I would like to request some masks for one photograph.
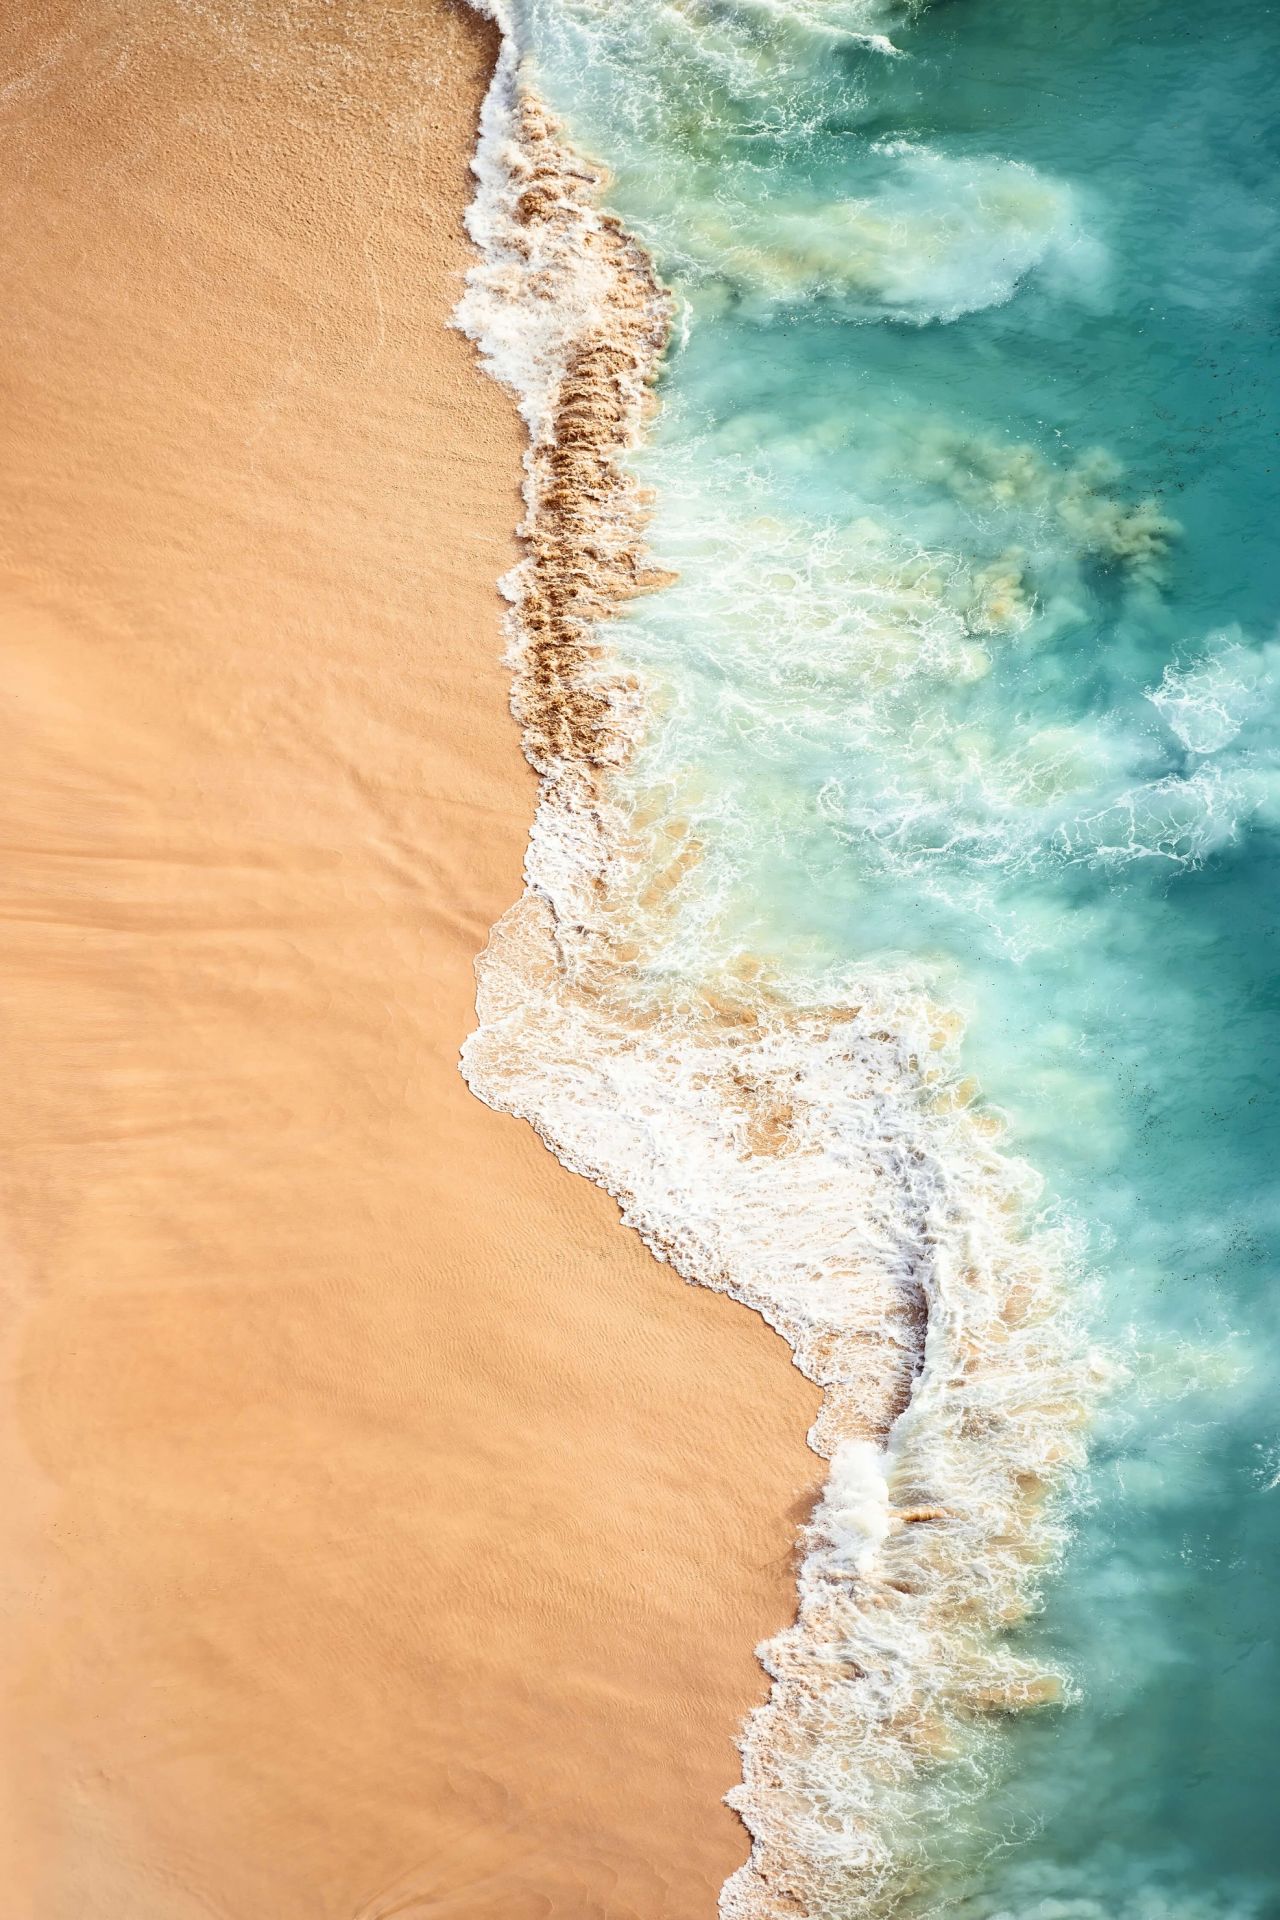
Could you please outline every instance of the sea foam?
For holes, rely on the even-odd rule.
[[[683,245],[695,274],[726,284],[743,300],[763,307],[820,300],[851,315],[923,325],[1006,304],[1029,274],[1050,272],[1058,283],[1089,289],[1103,273],[1103,254],[1087,237],[1072,191],[1022,165],[995,159],[956,159],[904,141],[879,148],[881,177],[875,191],[850,198],[764,196],[720,206],[711,198],[684,222]]]
[[[672,956],[666,889],[652,887],[652,847],[619,779],[649,724],[651,690],[607,643],[607,623],[632,596],[663,584],[645,549],[646,500],[626,461],[643,434],[672,309],[646,254],[600,203],[604,177],[574,152],[539,97],[509,16],[502,53],[483,113],[470,229],[482,253],[457,314],[492,371],[517,394],[528,428],[523,559],[505,581],[514,708],[541,785],[522,898],[500,921],[477,965],[479,1026],[463,1048],[463,1073],[482,1100],[528,1120],[560,1159],[616,1196],[626,1221],[687,1279],[730,1293],[777,1327],[825,1398],[810,1443],[832,1466],[826,1489],[803,1533],[796,1620],[759,1650],[773,1687],[742,1732],[743,1781],[728,1796],[752,1835],[751,1858],[722,1892],[725,1920],[763,1920],[877,1911],[922,1886],[921,1813],[971,1796],[998,1755],[1001,1717],[1063,1697],[1067,1683],[1014,1644],[1062,1538],[1053,1497],[1077,1461],[1094,1377],[1071,1304],[1069,1245],[1036,1225],[1038,1184],[960,1078],[957,1023],[909,977],[847,970],[804,984],[767,965]]]

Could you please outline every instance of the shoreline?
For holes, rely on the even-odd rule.
[[[791,1541],[819,1472],[803,1441],[818,1398],[761,1321],[655,1264],[603,1194],[466,1091],[455,1052],[474,1023],[471,960],[516,895],[535,790],[509,722],[494,579],[513,560],[520,436],[511,408],[448,322],[470,254],[461,229],[475,119],[497,36],[459,6],[361,32],[356,6],[255,19],[227,4],[147,19],[111,8],[81,40],[67,8],[6,28],[8,64],[27,78],[0,131],[26,164],[8,240],[23,277],[3,331],[18,403],[0,496],[0,605],[19,740],[7,800],[21,840],[6,916],[6,971],[17,993],[3,1115],[12,1305],[5,1443],[10,1601],[21,1622],[6,1662],[5,1868],[42,1920],[341,1919],[442,1912],[515,1920],[558,1904],[580,1916],[707,1917],[747,1838],[720,1798],[739,1773],[732,1740],[765,1686],[752,1647],[792,1613]]]
[[[540,789],[521,898],[496,924],[478,966],[478,1024],[462,1051],[466,1080],[487,1104],[529,1121],[562,1164],[603,1187],[650,1248],[689,1280],[749,1305],[790,1344],[797,1367],[824,1395],[807,1441],[831,1473],[801,1535],[796,1618],[757,1651],[773,1685],[739,1737],[744,1776],[727,1797],[753,1836],[751,1855],[724,1883],[719,1912],[743,1920],[830,1909],[889,1914],[930,1872],[927,1804],[941,1816],[958,1773],[984,1779],[995,1767],[1001,1719],[1063,1698],[1064,1675],[1008,1633],[1039,1607],[1041,1574],[1065,1539],[1051,1501],[1080,1461],[1091,1370],[1064,1285],[1066,1242],[1035,1227],[1036,1175],[1000,1149],[1001,1127],[965,1092],[957,1018],[906,977],[849,967],[789,976],[746,951],[688,937],[661,879],[672,861],[687,878],[704,851],[681,818],[662,819],[627,781],[645,727],[651,690],[609,639],[609,618],[637,594],[672,581],[645,545],[648,507],[627,458],[643,439],[672,306],[648,253],[602,203],[603,172],[574,147],[509,36],[483,110],[470,229],[484,251],[457,316],[527,420],[525,557],[504,581],[517,716]]]

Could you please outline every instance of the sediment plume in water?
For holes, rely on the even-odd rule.
[[[509,32],[482,120],[470,229],[482,252],[457,315],[493,372],[517,393],[527,425],[525,557],[506,581],[514,708],[541,785],[522,898],[501,920],[477,966],[479,1026],[464,1048],[463,1072],[480,1099],[528,1120],[559,1158],[609,1191],[654,1252],[686,1277],[751,1305],[789,1340],[797,1365],[826,1395],[810,1444],[832,1464],[825,1492],[804,1533],[796,1621],[759,1650],[773,1687],[742,1733],[743,1780],[729,1796],[752,1836],[751,1858],[722,1891],[725,1920],[778,1920],[880,1911],[924,1891],[919,1835],[941,1808],[972,1793],[998,1753],[1001,1716],[1060,1698],[1065,1683],[1010,1643],[1060,1542],[1051,1496],[1079,1459],[1090,1377],[1068,1296],[1068,1250],[1053,1234],[1032,1230],[1038,1185],[959,1078],[956,1024],[907,979],[847,974],[817,997],[758,964],[706,970],[656,957],[663,889],[644,885],[651,850],[616,781],[646,723],[645,688],[609,653],[606,623],[634,594],[663,584],[645,546],[645,499],[625,463],[643,432],[672,308],[645,252],[599,204],[604,177],[576,154],[537,95]]]

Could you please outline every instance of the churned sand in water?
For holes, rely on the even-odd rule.
[[[718,1798],[738,1775],[732,1733],[765,1688],[751,1648],[791,1612],[791,1535],[817,1471],[801,1440],[817,1398],[758,1319],[653,1263],[597,1190],[563,1172],[526,1129],[470,1097],[454,1063],[472,1019],[472,957],[516,893],[534,790],[507,711],[493,579],[512,557],[520,438],[510,407],[445,323],[468,257],[460,226],[477,107],[495,49],[490,31],[446,0],[33,0],[0,13],[4,436],[0,451],[0,637],[3,643],[3,1275],[4,1912],[14,1920],[707,1920],[746,1839]]]

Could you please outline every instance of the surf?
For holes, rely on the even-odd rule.
[[[1166,457],[1087,384],[1056,388],[1095,338],[1141,381],[1147,366],[1115,319],[1138,275],[1121,170],[1071,168],[1072,119],[1005,113],[1016,152],[965,126],[961,94],[931,132],[925,84],[948,72],[927,49],[977,43],[998,75],[1010,45],[1002,10],[660,6],[614,21],[585,0],[503,9],[504,47],[481,127],[470,228],[481,252],[457,316],[527,423],[525,556],[505,582],[513,705],[541,785],[521,898],[490,936],[462,1070],[479,1098],[528,1120],[562,1162],[606,1188],[661,1260],[763,1314],[825,1397],[811,1440],[831,1475],[803,1536],[795,1622],[760,1650],[772,1690],[742,1732],[743,1779],[729,1796],[752,1836],[752,1858],[721,1896],[727,1917],[981,1910],[991,1876],[1018,1902],[1057,1882],[1084,1900],[1110,1880],[1132,1907],[1156,1869],[990,1866],[993,1833],[1029,1834],[1078,1761],[1070,1728],[1102,1710],[1089,1665],[1120,1657],[1121,1628],[1064,1625],[1093,1577],[1085,1439],[1092,1425],[1107,1455],[1147,1447],[1165,1395],[1201,1406],[1229,1375],[1237,1418],[1249,1404],[1223,1323],[1190,1337],[1160,1304],[1170,1251],[1143,1167],[1137,1075],[1175,1074],[1180,998],[1212,940],[1164,890],[1262,845],[1277,821],[1273,641],[1247,606],[1233,626],[1205,619],[1184,584],[1204,561],[1204,505],[1169,498]],[[1085,32],[1081,72],[1120,117],[1125,98]],[[1171,955],[1156,997],[1134,998],[1135,943],[1155,955]],[[1110,59],[1142,58],[1145,29],[1124,15]],[[1158,1523],[1139,1514],[1144,1568],[1163,1552]],[[1128,1641],[1143,1675],[1159,1668],[1137,1632]],[[1045,1613],[1065,1557],[1080,1570]]]

